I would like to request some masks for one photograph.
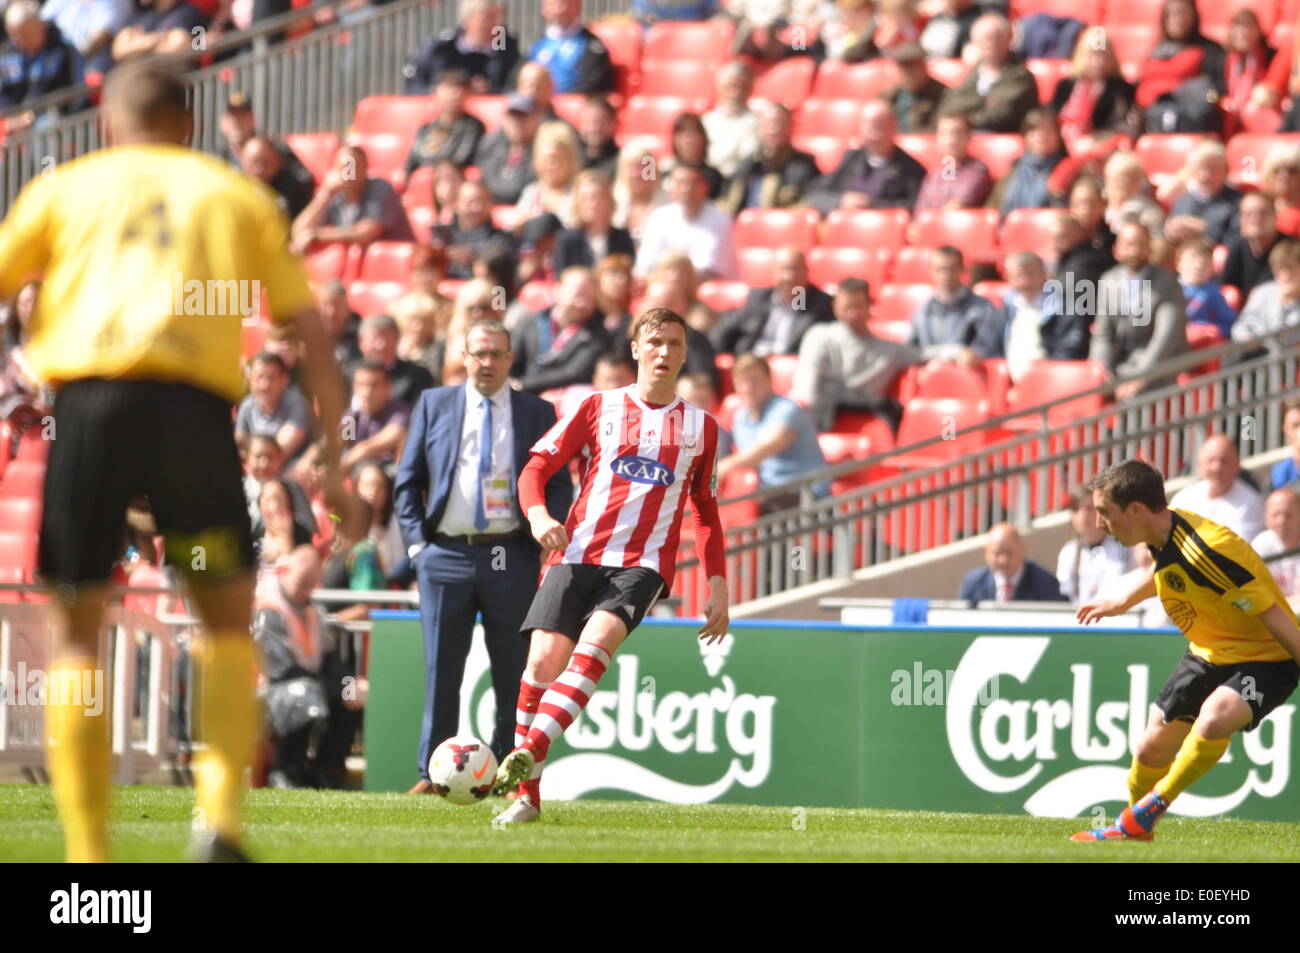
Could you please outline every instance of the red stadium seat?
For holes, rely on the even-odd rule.
[[[850,434],[831,432],[818,433],[819,446],[828,465],[836,465],[852,460],[863,460],[878,451],[873,449],[871,439],[867,434],[857,433]],[[836,478],[831,485],[831,494],[837,495],[851,491],[870,482],[880,476],[876,467],[871,467]]]
[[[741,281],[706,281],[699,286],[697,297],[712,310],[719,313],[736,309],[743,306],[748,296],[749,286]]]
[[[1236,286],[1228,285],[1222,285],[1221,292],[1228,306],[1236,312],[1240,312],[1243,301],[1240,290]]]
[[[557,94],[553,96],[552,103],[553,109],[560,118],[570,123],[576,128],[580,128],[582,108],[587,98],[586,94],[571,93],[567,94]]]
[[[810,57],[801,56],[786,59],[766,67],[758,67],[753,96],[758,99],[782,104],[795,110],[809,98],[817,63]]]
[[[1230,19],[1239,9],[1248,8],[1254,12],[1260,24],[1264,36],[1269,36],[1278,22],[1279,7],[1269,0],[1269,2],[1230,4],[1201,3],[1197,5],[1201,15],[1200,25],[1203,33],[1209,38],[1222,45],[1226,44]]]
[[[400,191],[404,184],[405,175],[404,168],[411,146],[411,138],[392,133],[375,133],[350,136],[347,142],[351,145],[359,145],[366,154],[369,177],[386,179]]]
[[[721,426],[729,431],[732,427],[735,415],[741,404],[739,396],[733,392],[722,397],[715,416]]]
[[[39,540],[39,534],[35,531],[24,531],[0,530],[0,567],[11,569],[19,569],[28,575],[36,569]]]
[[[42,502],[40,497],[24,496],[0,496],[0,531],[6,531],[22,533],[36,533],[40,530]]]
[[[360,275],[361,280],[368,282],[396,282],[404,285],[409,284],[414,244],[407,242],[375,241],[365,248]]]
[[[1050,103],[1058,83],[1072,72],[1072,62],[1068,59],[1030,59],[1025,61],[1027,67],[1034,76],[1037,84],[1040,103]]]
[[[971,65],[958,58],[952,59],[931,59],[927,61],[927,70],[930,76],[947,86],[954,87],[962,83],[971,69]]]
[[[1040,209],[1016,209],[1009,213],[1001,227],[1000,238],[1000,246],[1006,254],[1022,251],[1034,251],[1042,256],[1050,246],[1050,230],[1052,223],[1060,213],[1059,209],[1044,208]]]
[[[20,437],[14,459],[11,463],[11,467],[19,461],[31,461],[39,463],[43,466],[48,457],[51,440],[44,436],[41,428],[31,428],[27,433]]]
[[[641,72],[641,52],[642,30],[639,24],[629,21],[603,21],[588,24],[589,29],[599,37],[606,46],[616,73],[616,91],[626,100],[636,92]]]
[[[318,186],[330,169],[340,143],[338,135],[331,133],[303,133],[299,134],[288,134],[283,137],[285,143],[311,173]]]
[[[815,209],[807,208],[785,209],[763,209],[754,208],[741,211],[735,222],[734,237],[737,248],[780,248],[791,244],[807,252],[817,243],[820,216]]]
[[[406,206],[408,220],[417,242],[424,244],[432,243],[435,220],[435,213],[430,205],[419,204],[417,200]]]
[[[0,481],[0,497],[27,497],[39,499],[43,496],[46,466],[44,462],[31,460],[13,460],[5,468],[3,481]]]
[[[795,148],[812,156],[821,174],[830,174],[839,166],[844,154],[850,147],[849,140],[827,135],[795,137],[792,141]]]
[[[1258,134],[1244,134],[1235,135],[1227,144],[1226,149],[1230,182],[1252,186],[1257,186],[1269,152],[1279,144],[1288,144],[1293,148],[1300,148],[1300,133]]]
[[[1007,394],[1011,383],[1009,369],[1005,358],[984,359],[983,367],[987,384],[986,397],[990,405],[990,415],[994,417],[1003,416],[1006,412]]]
[[[241,324],[241,357],[246,360],[254,356],[262,350],[265,338],[266,325],[260,321],[255,323]]]
[[[1007,412],[1012,413],[1098,387],[1106,381],[1106,369],[1099,361],[1060,361],[1042,360],[1035,363],[1026,374],[1012,384],[1007,396]],[[1071,401],[1065,401],[1048,411],[1048,427],[1063,426],[1074,420],[1096,414],[1104,407],[1105,399],[1103,395],[1098,394]],[[1013,430],[1037,430],[1041,428],[1041,418],[1035,415],[1008,421],[1007,428]]]
[[[855,141],[858,137],[864,103],[855,99],[811,99],[804,103],[794,119],[793,135],[801,139],[817,136],[829,136],[845,141]]]
[[[972,288],[973,293],[988,300],[996,306],[1000,306],[1005,295],[1010,289],[1009,283],[1003,281],[988,280],[977,282]]]
[[[1049,13],[1057,16],[1075,18],[1086,24],[1100,23],[1102,16],[1102,0],[1012,0],[1010,9],[1012,18],[1017,20],[1037,13]]]
[[[654,60],[694,60],[718,64],[729,59],[734,29],[729,21],[711,20],[703,22],[662,22],[654,24],[645,32],[642,50],[642,62]]]
[[[301,259],[309,280],[320,283],[343,279],[348,255],[348,246],[338,243],[329,243],[316,246]]]
[[[492,211],[492,223],[495,228],[508,232],[513,231],[519,219],[518,207],[514,205],[494,205]]]
[[[916,443],[979,424],[989,417],[987,401],[952,398],[933,398],[917,396],[910,399],[905,406],[896,440],[896,446],[905,448]],[[919,468],[937,465],[977,450],[985,444],[985,435],[978,430],[972,433],[947,439],[915,451],[902,453],[889,461],[893,465],[906,468]]]
[[[348,301],[353,310],[363,318],[387,312],[393,301],[405,293],[407,289],[405,285],[394,282],[376,282],[354,281],[348,287]]]
[[[909,326],[913,315],[919,307],[933,295],[933,288],[928,284],[905,284],[887,283],[874,290],[871,314],[872,322],[907,322]]]
[[[909,237],[912,245],[933,248],[951,244],[962,250],[967,261],[989,261],[998,258],[998,211],[989,207],[951,210],[930,210],[918,212],[909,228]]]
[[[754,287],[770,287],[776,252],[774,248],[738,248],[737,253],[741,282]],[[813,278],[814,284],[818,283]]]
[[[352,125],[352,133],[368,135],[379,133],[390,133],[405,137],[409,143],[421,126],[435,119],[437,110],[434,98],[430,96],[388,96],[378,95],[365,97],[357,104]]]
[[[1193,133],[1148,133],[1137,140],[1134,151],[1149,177],[1155,175],[1176,173],[1183,167],[1190,151],[1204,139],[1209,138],[1205,134]]]
[[[521,288],[518,296],[519,300],[525,309],[530,312],[541,312],[551,307],[554,301],[555,283],[540,281],[532,281]]]
[[[409,213],[418,208],[426,208],[432,211],[433,199],[433,187],[435,175],[435,168],[428,166],[420,166],[413,171],[407,180],[402,198],[402,203]]]
[[[1107,3],[1104,17],[1102,22],[1109,32],[1114,26],[1127,25],[1139,25],[1158,26],[1161,6],[1165,0],[1113,0]]]
[[[1149,22],[1131,23],[1114,23],[1106,25],[1106,33],[1120,63],[1126,67],[1137,67],[1149,56],[1160,38],[1160,32],[1156,19]]]
[[[439,294],[454,302],[458,295],[461,289],[466,283],[465,279],[446,278],[439,282],[438,289]]]
[[[972,137],[970,152],[971,156],[981,161],[987,166],[990,175],[994,180],[1001,179],[1009,173],[1014,164],[1024,152],[1023,136],[1016,134],[977,134]]]
[[[868,329],[875,337],[900,343],[905,343],[910,339],[912,324],[910,320],[900,319],[882,319],[872,317],[868,322]]]
[[[841,411],[836,416],[832,432],[860,435],[867,437],[870,443],[870,453],[880,453],[894,449],[894,435],[887,422],[872,414],[860,411]]]
[[[672,96],[687,99],[708,98],[711,105],[715,95],[717,67],[713,62],[698,60],[653,60],[647,59],[642,62],[641,82],[638,93],[644,96]]]
[[[928,283],[932,278],[929,263],[930,248],[903,246],[892,259],[889,270],[889,280],[894,283],[901,284]]]
[[[1189,346],[1193,349],[1204,349],[1211,348],[1223,343],[1224,339],[1217,326],[1204,323],[1189,323],[1186,327],[1186,336]]]
[[[904,245],[910,216],[906,209],[870,209],[860,210],[840,209],[831,212],[827,217],[821,241],[824,246],[835,247],[884,248],[894,252]]]
[[[771,374],[772,384],[774,392],[782,396],[787,396],[792,389],[795,375],[798,367],[798,355],[770,355],[767,359]]]
[[[715,364],[718,374],[720,388],[718,395],[720,401],[733,393],[732,372],[735,361],[735,355],[728,353],[716,353],[715,358]]]
[[[506,97],[502,95],[492,95],[482,94],[465,97],[464,104],[465,111],[481,121],[488,132],[494,131],[499,125],[506,110]]]
[[[838,60],[829,60],[823,63],[816,74],[810,96],[816,99],[852,99],[864,104],[898,81],[898,71],[892,60],[881,57],[858,64],[848,64]]]
[[[935,134],[907,133],[896,136],[896,145],[917,160],[928,172],[939,168],[942,158]]]
[[[873,288],[882,285],[890,254],[884,249],[868,249],[853,247],[830,248],[817,246],[807,254],[810,279],[815,286],[828,291],[846,277],[864,278]]]
[[[710,90],[704,97],[650,96],[636,95],[619,114],[618,142],[623,143],[630,137],[645,135],[653,136],[666,144],[671,144],[671,132],[673,124],[682,113],[689,112],[703,113],[707,111],[712,94]]]
[[[720,502],[755,492],[760,488],[757,471],[749,468],[738,468],[729,472],[721,483],[718,494]],[[759,501],[753,500],[734,504],[723,502],[719,507],[719,515],[724,528],[750,526],[759,519]]]
[[[984,399],[987,386],[985,372],[944,360],[934,360],[918,368],[915,380],[916,396],[932,398],[954,398],[968,401]]]

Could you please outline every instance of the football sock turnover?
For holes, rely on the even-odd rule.
[[[1229,738],[1211,740],[1201,736],[1193,730],[1186,738],[1167,774],[1155,784],[1155,792],[1168,804],[1182,792],[1209,771],[1220,759],[1229,745]]]
[[[537,712],[528,731],[524,744],[531,749],[539,762],[546,758],[550,746],[573,722],[585,707],[610,662],[610,656],[605,650],[590,642],[579,642],[574,650],[567,668],[545,692],[539,702]]]
[[[255,645],[246,630],[213,631],[197,642],[196,661],[202,687],[201,710],[201,730],[207,749],[196,761],[196,799],[203,822],[229,843],[238,846],[241,836],[240,830],[243,772],[249,763],[259,735],[258,710],[254,692],[256,672]]]
[[[65,833],[65,857],[70,862],[107,862],[107,829],[110,792],[110,763],[109,720],[107,698],[89,699],[84,696],[84,689],[92,685],[97,663],[93,655],[60,659],[53,664],[47,690],[46,730],[47,760],[56,802]]]
[[[1127,779],[1130,805],[1134,804],[1150,791],[1156,783],[1168,773],[1172,764],[1158,767],[1149,766],[1140,762],[1134,757]]]
[[[553,683],[533,682],[526,673],[521,680],[516,712],[517,720],[514,744],[516,748],[523,746],[545,693]],[[529,779],[522,783],[523,792],[528,795],[534,807],[540,808],[540,781],[543,759],[538,756]]]

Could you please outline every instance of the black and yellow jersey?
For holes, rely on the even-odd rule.
[[[91,377],[182,381],[236,402],[243,393],[240,321],[264,299],[275,319],[291,318],[314,304],[302,267],[287,249],[288,225],[270,189],[213,157],[175,144],[138,144],[99,151],[59,167],[27,184],[0,227],[0,295],[11,295],[25,278],[39,276],[45,280],[31,324],[25,353],[36,376],[50,385]]]
[[[1189,511],[1172,509],[1172,532],[1169,540],[1162,548],[1150,547],[1155,561],[1155,584],[1166,612],[1191,644],[1191,653],[1213,664],[1288,660],[1292,657],[1256,616],[1276,604],[1281,605],[1294,621],[1296,617],[1260,556],[1242,539],[1227,528]]]

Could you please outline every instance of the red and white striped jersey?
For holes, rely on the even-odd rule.
[[[698,527],[702,518],[715,533],[717,559],[705,559],[721,575],[721,533],[716,504],[717,421],[703,409],[679,399],[657,409],[643,402],[634,386],[593,393],[533,445],[529,469],[541,468],[537,487],[576,456],[580,456],[581,488],[565,524],[570,542],[566,550],[551,552],[546,565],[562,562],[617,567],[647,567],[660,573],[669,589],[672,585],[682,520],[688,497],[692,499]],[[527,505],[521,479],[521,501]]]

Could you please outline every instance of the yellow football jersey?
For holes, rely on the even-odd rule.
[[[44,279],[25,352],[36,375],[51,385],[88,377],[147,379],[188,383],[236,402],[242,397],[241,322],[264,299],[275,319],[287,319],[315,305],[302,268],[287,249],[288,225],[269,188],[211,156],[172,144],[141,144],[108,149],[78,159],[37,178],[24,189],[0,227],[0,295],[11,295],[25,278],[38,274]]]
[[[1249,544],[1227,528],[1189,511],[1171,509],[1172,531],[1169,541],[1161,548],[1152,547],[1157,592],[1169,617],[1191,643],[1190,652],[1213,664],[1290,660],[1289,654],[1256,616],[1277,603],[1295,620],[1295,615],[1262,559]]]

